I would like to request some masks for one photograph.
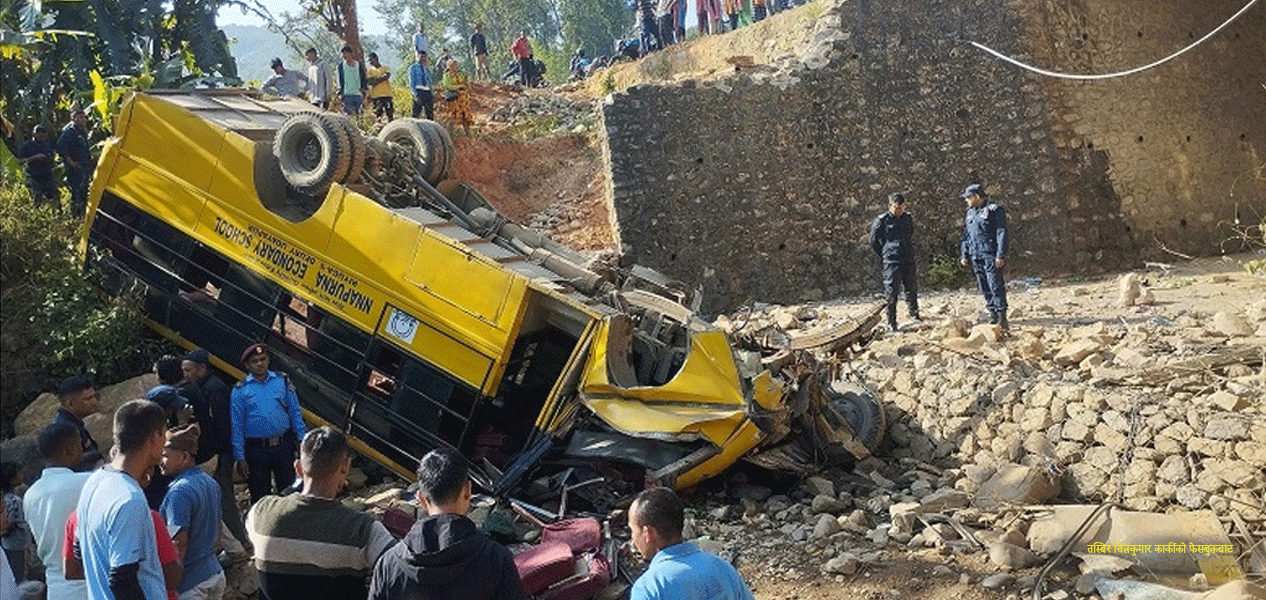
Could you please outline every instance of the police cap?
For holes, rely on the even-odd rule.
[[[247,347],[243,352],[240,358],[240,362],[244,364],[253,357],[266,354],[268,349],[266,345],[262,343],[256,343]]]

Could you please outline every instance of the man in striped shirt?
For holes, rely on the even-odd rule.
[[[382,524],[366,513],[344,506],[336,497],[347,480],[351,458],[345,435],[324,426],[313,430],[304,437],[295,469],[303,484],[302,492],[285,496],[265,496],[251,508],[245,524],[255,549],[255,563],[260,575],[260,588],[265,600],[311,600],[315,598],[364,598],[367,593],[367,578],[379,556],[394,544],[394,540]]]

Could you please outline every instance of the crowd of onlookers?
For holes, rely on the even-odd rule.
[[[634,0],[633,4],[638,32],[637,49],[642,55],[686,39],[686,28],[689,12],[693,7],[699,35],[720,34],[763,20],[769,15],[792,8],[803,0]],[[615,49],[616,55],[629,54],[630,46],[622,46],[619,40]]]
[[[378,54],[371,51],[366,57],[367,65],[358,60],[356,48],[345,44],[341,49],[341,60],[331,65],[322,59],[314,47],[304,51],[308,64],[305,72],[287,69],[280,58],[273,58],[270,65],[274,73],[260,88],[263,92],[279,96],[304,98],[323,109],[330,109],[335,99],[342,111],[351,116],[359,116],[370,106],[376,118],[389,121],[395,117],[390,67],[382,63]],[[442,102],[451,127],[462,126],[468,133],[473,121],[470,106],[471,76],[466,74],[447,48],[441,48],[437,58],[428,40],[424,23],[419,23],[410,44],[416,62],[408,67],[406,80],[412,104],[411,114],[415,118],[423,115],[434,120],[437,101]],[[526,32],[521,32],[510,48],[511,68],[501,80],[534,87],[543,82],[544,64],[534,57]],[[474,80],[492,81],[488,59],[489,49],[482,22],[477,23],[469,40],[470,49],[474,59]]]
[[[295,386],[287,375],[270,369],[269,349],[253,343],[239,357],[245,376],[230,386],[211,370],[211,358],[204,349],[160,359],[154,367],[160,383],[140,398],[123,403],[113,414],[113,445],[104,454],[83,420],[99,411],[97,387],[85,375],[66,378],[56,390],[59,407],[52,421],[37,436],[37,446],[46,466],[26,491],[17,464],[3,465],[4,507],[0,522],[5,558],[0,560],[0,597],[60,600],[219,600],[227,588],[226,567],[253,558],[264,600],[358,599],[395,600],[458,598],[473,600],[527,598],[512,552],[485,534],[466,516],[472,505],[472,483],[465,458],[450,448],[435,449],[419,459],[415,499],[421,515],[399,541],[371,514],[348,507],[338,499],[347,483],[353,457],[347,436],[329,427],[306,429]],[[639,495],[628,509],[632,543],[650,564],[632,588],[632,599],[678,598],[751,599],[751,593],[731,565],[683,540],[683,505],[671,489],[651,488]],[[246,480],[251,505],[243,521],[234,492],[234,475]],[[44,582],[27,581],[27,552],[33,549],[43,566]]]

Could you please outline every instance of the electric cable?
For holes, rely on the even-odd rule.
[[[968,41],[968,43],[1002,60],[1035,73],[1046,76],[1066,79],[1081,80],[1097,80],[1121,77],[1132,75],[1165,63],[1183,54],[1202,43],[1223,29],[1253,6],[1259,0],[1249,0],[1243,7],[1220,25],[1194,42],[1172,54],[1154,62],[1127,70],[1102,74],[1079,74],[1051,71],[1027,64],[1004,54],[987,46],[974,41]]]

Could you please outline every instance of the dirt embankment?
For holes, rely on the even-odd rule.
[[[581,250],[610,250],[615,243],[605,196],[605,181],[593,107],[583,92],[572,91],[563,93],[550,90],[521,90],[499,85],[476,85],[472,104],[475,126],[469,136],[452,127],[458,157],[451,176],[467,181],[501,212],[514,221],[542,232],[565,244]],[[559,109],[572,113],[561,118],[556,114]]]

